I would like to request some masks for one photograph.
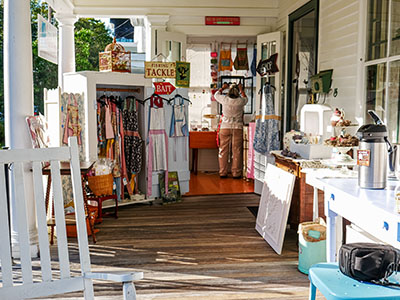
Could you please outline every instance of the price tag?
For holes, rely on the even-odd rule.
[[[123,183],[125,187],[127,184],[127,179],[125,178],[123,178]]]
[[[365,166],[369,167],[370,165],[370,150],[357,150],[357,165],[361,166]]]

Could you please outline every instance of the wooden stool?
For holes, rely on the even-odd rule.
[[[98,214],[97,221],[99,224],[102,220],[102,218],[103,216],[114,215],[115,218],[118,218],[118,202],[117,195],[105,195],[101,196],[89,195],[87,198],[88,201],[93,201],[97,202]],[[102,202],[107,200],[111,200],[111,199],[115,201],[115,209],[114,213],[103,213],[102,210]]]

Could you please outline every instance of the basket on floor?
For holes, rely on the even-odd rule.
[[[89,187],[95,196],[110,195],[113,193],[113,175],[111,174],[107,174],[109,175],[105,175],[89,176],[88,179]]]

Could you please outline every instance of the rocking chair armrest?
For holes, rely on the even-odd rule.
[[[104,280],[116,282],[130,282],[139,280],[143,279],[143,272],[116,271],[113,271],[105,273],[99,272],[89,272],[84,274],[84,278],[99,280]]]

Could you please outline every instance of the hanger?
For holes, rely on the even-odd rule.
[[[157,59],[161,56],[164,60],[170,62],[170,60],[162,53],[158,53],[156,56],[151,59],[151,61],[155,61]]]
[[[272,89],[276,90],[276,87],[270,83],[269,79],[260,89],[258,93],[260,94],[265,92],[264,91],[266,87],[266,86],[270,86]]]
[[[169,105],[172,101],[174,101],[178,98],[183,99],[181,100],[187,101],[191,104],[192,104],[191,100],[187,98],[184,97],[178,93],[176,94],[171,98],[168,101]]]
[[[167,101],[168,103],[169,99],[164,98],[158,94],[154,92],[151,96],[143,100],[143,102],[145,102],[149,100],[154,97],[155,97],[162,98],[160,99]]]
[[[138,103],[143,105],[145,101],[143,100],[138,99],[136,96],[132,95],[128,95],[125,99],[125,100],[130,99],[134,100],[134,101],[138,102]]]
[[[107,105],[105,97],[106,99],[106,96],[104,95],[102,95],[98,100],[97,98],[97,102],[101,104],[102,107],[106,105]]]
[[[160,99],[169,103],[169,99],[164,98],[156,93],[153,93],[151,96],[143,100],[143,103],[149,100],[151,100],[150,105],[150,107],[153,107],[154,103],[157,108],[162,108],[163,106],[163,102],[157,104],[157,99]]]

